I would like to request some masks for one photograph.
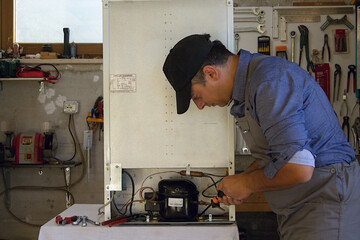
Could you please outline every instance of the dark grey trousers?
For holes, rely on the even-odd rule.
[[[335,164],[320,168],[315,168],[312,179],[307,183],[298,185],[292,188],[280,191],[266,192],[265,195],[268,202],[272,209],[278,215],[278,229],[281,240],[360,240],[360,168],[357,160],[349,164],[343,163]]]

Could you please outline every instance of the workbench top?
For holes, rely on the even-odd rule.
[[[202,240],[215,239],[238,240],[239,238],[238,229],[236,223],[227,225],[200,225],[196,226],[192,225],[186,226],[183,225],[179,226],[168,225],[154,226],[143,226],[125,225],[112,227],[104,226],[96,226],[88,223],[86,227],[82,227],[81,224],[77,226],[69,224],[67,225],[56,225],[55,217],[40,228],[38,240],[58,240],[85,239],[89,240],[94,239],[124,239],[128,240],[130,239],[145,240],[154,239],[158,240],[179,239],[193,239]],[[97,213],[101,204],[75,204],[58,215],[65,217],[70,217],[75,215],[80,216],[86,216],[92,220],[101,222],[104,220],[103,215],[99,216]]]

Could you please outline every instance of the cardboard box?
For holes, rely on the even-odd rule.
[[[57,53],[55,52],[40,52],[40,58],[43,59],[57,59]]]

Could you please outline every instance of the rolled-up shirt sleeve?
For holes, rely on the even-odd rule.
[[[309,140],[305,126],[304,105],[304,89],[297,85],[296,79],[293,79],[292,75],[289,70],[279,67],[278,69],[272,70],[259,81],[254,81],[254,85],[250,85],[249,110],[253,118],[257,120],[262,129],[269,146],[268,154],[272,160],[265,166],[265,175],[269,178],[273,178],[279,169],[283,166],[293,157],[295,153],[303,150],[306,146]],[[253,74],[256,80],[260,78],[261,71]]]

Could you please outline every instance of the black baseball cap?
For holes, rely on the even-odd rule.
[[[176,92],[177,110],[177,114],[183,114],[188,110],[191,99],[191,81],[203,64],[207,58],[213,45],[213,44],[210,40],[210,34],[195,34],[186,37],[179,41],[170,51],[164,63],[163,70],[168,80]]]

